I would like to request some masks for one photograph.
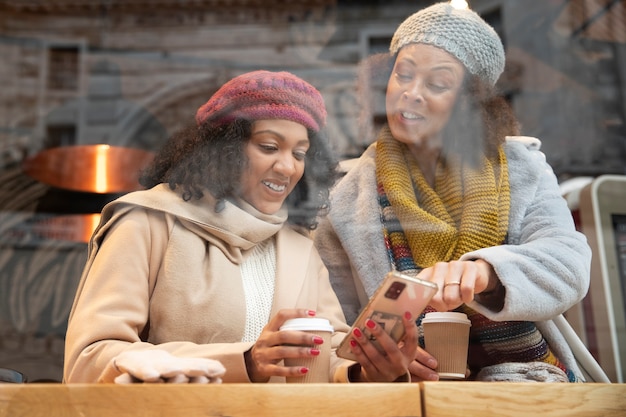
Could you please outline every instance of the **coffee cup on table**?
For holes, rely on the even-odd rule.
[[[440,379],[451,379],[456,380],[465,379],[469,342],[469,332],[471,323],[466,314],[457,312],[433,312],[425,314],[422,322],[424,337],[424,342],[426,351],[435,357],[438,363],[436,370],[439,375]]]
[[[325,383],[329,382],[330,355],[331,353],[331,338],[334,331],[333,327],[327,319],[312,317],[314,318],[298,318],[287,320],[280,328],[280,330],[303,331],[320,336],[325,342],[320,345],[314,345],[313,347],[320,350],[320,354],[316,356],[312,356],[308,358],[286,358],[284,362],[286,366],[294,366],[305,367],[310,370],[303,377],[286,377],[287,383]]]

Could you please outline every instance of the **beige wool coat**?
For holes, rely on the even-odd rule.
[[[227,202],[223,211],[216,213],[212,196],[186,202],[178,194],[162,184],[152,189],[130,193],[109,204],[103,209],[101,221],[90,242],[88,260],[79,284],[68,323],[65,352],[64,381],[68,383],[89,382],[112,382],[119,372],[112,364],[112,359],[121,352],[131,350],[162,349],[179,356],[218,359],[226,368],[223,382],[249,382],[243,355],[253,344],[241,342],[244,330],[246,310],[240,270],[241,261],[255,244],[274,237],[276,245],[276,281],[271,315],[284,308],[301,308],[315,310],[318,316],[329,319],[335,329],[330,381],[347,381],[347,368],[352,362],[341,360],[334,355],[334,349],[349,329],[337,298],[330,285],[327,271],[310,239],[286,225],[286,212],[271,216],[262,214],[244,203]],[[276,377],[271,382],[281,382],[285,379]]]

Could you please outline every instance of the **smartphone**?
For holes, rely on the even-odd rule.
[[[398,343],[405,334],[402,318],[408,310],[416,320],[423,311],[437,291],[437,284],[391,270],[385,277],[383,281],[355,321],[350,332],[343,339],[336,352],[339,357],[356,360],[356,357],[352,354],[349,341],[352,337],[352,329],[358,328],[382,351],[375,338],[369,331],[365,325],[366,319],[372,319],[377,323]]]

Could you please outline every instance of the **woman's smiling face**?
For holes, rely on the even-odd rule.
[[[412,148],[419,148],[423,146],[440,146],[441,132],[448,120],[455,104],[465,75],[465,68],[454,56],[439,48],[424,44],[409,44],[400,50],[387,86],[386,103],[387,119],[394,138]]]
[[[305,157],[310,145],[307,130],[303,125],[289,120],[277,119],[273,120],[258,120],[253,123],[251,136],[244,146],[244,153],[247,158],[247,165],[240,178],[240,197],[261,212],[267,214],[273,214],[279,211],[287,197],[304,174],[305,162]]]

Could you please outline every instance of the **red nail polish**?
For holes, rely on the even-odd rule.
[[[373,320],[369,319],[365,323],[368,328],[373,329],[376,325],[376,324]]]
[[[313,342],[315,345],[319,345],[324,343],[324,339],[322,337],[318,336],[314,336],[313,338]]]
[[[410,312],[408,310],[404,315],[407,320],[410,320],[412,316]]]
[[[355,336],[360,338],[363,335],[360,329],[359,328],[355,328],[353,331],[353,333]]]
[[[357,346],[357,342],[355,340],[351,339],[350,340],[350,344],[352,347],[356,347]]]
[[[305,374],[308,373],[309,369],[305,367],[301,367],[303,368],[300,368],[300,372],[301,374]]]
[[[312,310],[308,310],[307,313],[308,316],[312,316],[311,317],[316,315],[316,311]]]
[[[310,354],[313,356],[317,356],[320,355],[321,351],[318,349],[314,349],[314,348],[310,350]]]

